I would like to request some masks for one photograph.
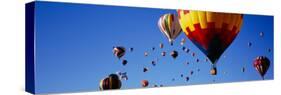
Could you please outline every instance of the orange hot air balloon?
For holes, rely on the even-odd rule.
[[[213,65],[215,64],[222,54],[233,41],[239,32],[242,25],[243,19],[243,14],[227,13],[210,12],[202,11],[196,11],[182,10],[178,10],[178,15],[180,24],[183,31],[186,35],[203,53],[209,58]]]

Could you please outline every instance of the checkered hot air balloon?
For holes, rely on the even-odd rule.
[[[182,10],[178,10],[178,17],[181,27],[183,31],[186,35],[203,53],[209,58],[213,65],[215,64],[222,54],[233,41],[239,32],[242,24],[243,22],[243,14],[227,13],[210,12],[202,11],[196,11]]]
[[[168,39],[171,45],[173,45],[173,42],[178,36],[181,32],[181,28],[177,17],[175,16],[177,15],[171,14],[166,14],[164,15],[159,18],[158,25],[160,30]]]

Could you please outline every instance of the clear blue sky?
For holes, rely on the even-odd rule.
[[[270,67],[264,79],[273,79],[273,18],[272,16],[244,15],[244,22],[241,31],[233,42],[223,54],[217,63],[218,75],[213,77],[208,73],[211,67],[210,63],[203,61],[206,57],[189,39],[184,45],[192,51],[196,53],[196,57],[192,57],[190,53],[184,53],[179,43],[182,38],[187,38],[183,33],[174,41],[174,46],[170,46],[167,40],[158,28],[157,23],[160,16],[167,13],[176,13],[176,10],[125,7],[107,6],[87,5],[75,4],[55,3],[37,2],[36,7],[36,70],[36,92],[42,93],[51,92],[62,92],[97,91],[100,80],[108,75],[117,71],[127,72],[129,80],[122,82],[122,89],[137,88],[141,88],[140,81],[144,79],[149,80],[151,88],[154,84],[167,86],[182,85],[187,85],[213,83],[227,82],[245,81],[252,80],[261,80],[261,77],[252,65],[254,58],[261,55],[266,56],[270,59],[271,63]],[[127,52],[123,58],[129,61],[125,67],[121,63],[112,53],[112,46],[123,46],[127,48]],[[178,58],[175,60],[168,54],[173,50],[177,50],[179,54]],[[157,57],[159,60],[154,68],[150,63]],[[184,73],[184,77],[189,76],[190,80],[186,83],[185,79],[179,76]],[[163,51],[167,51],[167,56],[163,57],[159,54]],[[142,72],[143,67],[148,67],[149,71],[145,73]],[[159,43],[164,43],[164,49],[159,49]],[[144,51],[149,51],[149,57],[144,57]],[[128,52],[129,47],[134,47],[134,52]],[[264,37],[259,37],[259,32],[264,32]],[[244,73],[240,70],[244,67],[247,69]],[[248,47],[248,42],[252,42],[252,47]],[[195,62],[197,58],[201,59],[199,63]],[[194,70],[194,74],[190,75],[190,70]],[[155,51],[150,50],[152,47],[156,47]],[[189,65],[185,65],[184,62],[189,62]],[[267,52],[269,47],[272,52]],[[196,72],[199,67],[200,72]],[[171,80],[175,77],[175,81]]]

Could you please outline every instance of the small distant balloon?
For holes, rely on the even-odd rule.
[[[189,65],[189,62],[186,62],[187,65]]]
[[[263,31],[262,33],[261,31],[259,34],[260,37],[263,37],[264,35]]]
[[[192,74],[194,73],[191,69],[190,74],[190,75],[194,75]]]
[[[157,64],[155,63],[157,62],[153,61],[150,63],[154,66]]]
[[[186,77],[186,81],[188,82],[189,81],[189,77]]]
[[[245,71],[245,67],[243,67],[242,70],[243,74]]]
[[[148,56],[148,52],[144,52],[144,56]]]
[[[175,78],[173,78],[172,81],[175,81]]]
[[[125,55],[126,48],[125,50],[125,48],[121,46],[116,46],[118,47],[114,47],[113,50],[113,54],[120,59],[121,57]]]
[[[186,47],[184,46],[183,45],[182,50],[185,51]]]
[[[130,52],[133,52],[134,48],[130,48]]]
[[[155,47],[152,47],[153,52],[155,49]]]
[[[124,59],[123,61],[122,59],[122,63],[124,67],[128,62],[128,61]]]
[[[193,58],[195,55],[194,51],[192,54]]]
[[[199,59],[196,59],[196,62],[199,63]]]
[[[147,87],[149,84],[148,80],[142,80],[141,83],[142,87]]]
[[[180,44],[183,45],[185,45],[183,44],[187,41],[186,40],[185,38],[182,38]]]
[[[162,54],[160,55],[165,56],[166,54],[166,52],[164,51],[160,53]]]
[[[186,48],[184,51],[187,53],[189,53],[190,49]]]
[[[177,58],[178,54],[178,52],[174,50],[174,52],[173,50],[170,54],[175,60]]]
[[[149,68],[145,67],[143,68],[143,72],[147,72],[149,70],[147,69]]]
[[[211,75],[217,75],[217,69],[215,67],[211,69],[210,72]]]
[[[183,74],[181,74],[181,77],[183,77]]]
[[[264,75],[265,75],[270,65],[270,61],[267,57],[263,56],[259,56],[257,57],[256,57],[253,63],[253,65],[257,71],[258,71],[262,78],[263,79],[264,79]]]
[[[252,43],[250,42],[248,42],[248,47],[251,47],[252,45]]]
[[[161,49],[165,46],[164,45],[163,43],[160,43],[159,46]]]
[[[268,52],[271,52],[271,49],[269,47]]]

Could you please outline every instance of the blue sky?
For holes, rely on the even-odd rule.
[[[254,80],[261,80],[261,77],[252,65],[254,58],[261,55],[269,58],[271,62],[270,67],[264,79],[273,79],[273,16],[248,15],[244,15],[244,21],[240,32],[233,42],[223,54],[217,63],[218,75],[213,77],[208,73],[211,67],[210,63],[203,61],[206,57],[190,40],[186,40],[185,47],[189,48],[191,53],[186,53],[182,51],[180,44],[180,40],[187,37],[182,33],[175,41],[173,46],[170,46],[167,39],[160,31],[157,25],[157,22],[160,16],[167,13],[176,13],[176,10],[142,8],[126,7],[73,4],[42,2],[37,2],[35,11],[36,29],[36,92],[42,93],[53,92],[68,92],[91,91],[97,91],[100,80],[108,75],[117,71],[126,72],[129,78],[127,81],[122,81],[122,89],[137,88],[141,88],[140,80],[149,80],[151,88],[154,84],[167,86],[200,84],[243,81]],[[125,67],[121,63],[112,53],[112,46],[123,46],[127,48],[127,53],[123,58],[129,61]],[[168,54],[173,50],[179,51],[179,56],[175,60]],[[188,82],[179,76],[182,74],[190,78]],[[150,64],[152,60],[158,59],[155,67]],[[163,57],[160,55],[162,51],[167,51],[167,56]],[[145,73],[142,72],[143,67],[148,67],[149,71]],[[144,57],[144,51],[149,51],[149,57]],[[159,43],[164,43],[164,49],[159,48]],[[260,38],[259,33],[264,31],[264,36]],[[247,69],[244,73],[240,70],[244,67]],[[129,52],[130,47],[134,48],[134,52]],[[252,47],[248,47],[248,42],[252,42]],[[190,56],[192,52],[196,53],[195,57]],[[194,75],[190,75],[190,70],[194,71]],[[196,62],[196,58],[200,59],[199,63]],[[153,52],[151,47],[157,48]],[[189,61],[189,65],[183,64]],[[270,48],[271,52],[266,51]],[[199,73],[196,69],[200,69]],[[175,77],[175,81],[171,80]]]

